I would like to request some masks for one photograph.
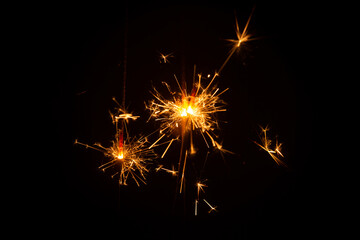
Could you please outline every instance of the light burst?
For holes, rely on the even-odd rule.
[[[216,142],[212,133],[218,125],[218,122],[215,116],[216,113],[226,111],[224,101],[220,99],[220,95],[221,95],[228,90],[228,88],[220,92],[219,93],[219,88],[214,87],[210,89],[208,84],[205,88],[201,84],[202,77],[199,73],[198,78],[198,82],[194,85],[190,94],[187,93],[186,90],[182,90],[175,75],[175,79],[179,87],[179,92],[173,92],[170,87],[166,82],[163,82],[172,98],[168,99],[164,97],[154,88],[153,95],[155,99],[149,102],[146,107],[150,112],[151,116],[149,117],[161,122],[159,131],[161,136],[157,141],[165,135],[179,134],[181,130],[179,129],[183,128],[185,132],[189,132],[197,130],[203,137],[207,146],[209,147],[207,138],[210,139],[213,147],[216,147],[220,144]],[[191,154],[195,151],[192,147]],[[173,142],[171,141],[169,145]]]
[[[100,165],[99,169],[110,172],[112,178],[117,177],[120,185],[126,185],[129,177],[135,181],[138,186],[140,186],[139,182],[146,184],[146,174],[148,171],[148,164],[157,157],[153,150],[148,147],[149,143],[147,137],[143,136],[139,137],[130,137],[127,131],[126,122],[129,118],[135,120],[139,116],[135,116],[118,107],[118,114],[110,114],[116,127],[115,140],[112,140],[109,147],[105,147],[98,143],[90,145],[80,142],[76,139],[74,143],[102,152],[106,158],[106,162]],[[122,128],[118,129],[118,125],[120,118],[122,121]]]

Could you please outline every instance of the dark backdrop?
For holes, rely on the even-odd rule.
[[[143,104],[151,98],[150,90],[154,86],[165,91],[160,82],[165,81],[176,87],[173,74],[191,81],[194,63],[202,74],[212,73],[223,63],[231,47],[225,39],[235,39],[235,15],[243,28],[254,6],[255,10],[248,31],[259,39],[247,43],[233,56],[223,70],[217,82],[220,89],[231,88],[223,96],[228,111],[218,115],[221,130],[219,134],[225,148],[236,153],[222,159],[220,155],[211,154],[203,177],[208,179],[205,198],[218,208],[218,212],[208,214],[206,205],[202,201],[197,218],[193,216],[192,199],[187,200],[186,210],[172,211],[175,186],[175,179],[164,173],[149,173],[147,183],[139,188],[130,180],[128,186],[119,186],[109,175],[97,169],[103,154],[73,144],[76,139],[89,144],[99,142],[108,147],[115,131],[108,112],[116,106],[111,97],[122,100],[124,40],[125,5],[60,5],[49,8],[41,26],[47,34],[46,45],[49,51],[47,61],[50,66],[49,95],[52,120],[48,125],[48,143],[52,153],[48,160],[40,203],[45,213],[43,223],[56,233],[91,235],[97,233],[112,235],[116,237],[176,239],[194,237],[201,239],[257,239],[267,237],[282,237],[291,239],[311,236],[319,218],[319,204],[313,154],[313,123],[312,88],[315,81],[311,74],[312,64],[311,49],[304,36],[311,35],[314,12],[309,4],[246,3],[230,1],[214,4],[175,5],[158,3],[147,3],[127,4],[128,11],[126,104],[129,110],[142,118],[129,124],[131,135],[148,134],[156,129],[157,124],[152,121],[145,123],[149,115]],[[271,127],[269,134],[283,142],[283,151],[288,168],[278,167],[267,153],[260,150],[252,141],[258,139],[259,125]],[[159,53],[174,53],[169,64],[160,64]],[[168,159],[176,158],[179,146],[175,146]],[[192,186],[188,185],[188,196],[191,196]],[[203,156],[206,149],[200,144]]]

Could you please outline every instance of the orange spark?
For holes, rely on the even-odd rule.
[[[270,130],[268,126],[267,126],[264,128],[260,126],[261,130],[260,139],[262,144],[259,143],[255,141],[253,142],[256,144],[262,149],[267,152],[271,157],[278,165],[287,166],[279,157],[279,156],[284,157],[282,153],[281,154],[281,149],[282,143],[279,144],[276,138],[275,150],[271,146],[272,142],[273,141],[268,138],[267,133]]]
[[[170,63],[170,61],[168,59],[172,57],[173,57],[172,53],[168,54],[163,54],[161,52],[159,58],[160,56],[160,63]]]

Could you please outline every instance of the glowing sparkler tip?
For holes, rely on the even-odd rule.
[[[188,106],[187,110],[185,111],[188,113],[193,115],[194,113],[194,111],[191,106]]]

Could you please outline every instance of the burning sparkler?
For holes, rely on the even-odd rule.
[[[160,136],[153,144],[150,148],[154,146],[166,135],[176,135],[169,143],[162,155],[163,158],[174,140],[180,138],[181,140],[181,148],[178,166],[178,180],[180,184],[179,192],[182,193],[184,186],[186,165],[188,154],[195,154],[196,151],[193,142],[193,132],[197,132],[201,134],[208,148],[210,147],[208,141],[211,140],[211,145],[215,148],[221,149],[222,147],[215,139],[213,132],[218,125],[217,120],[214,113],[226,111],[224,107],[225,103],[219,97],[229,89],[219,92],[219,88],[213,87],[210,88],[211,81],[206,87],[201,85],[202,76],[199,73],[198,80],[194,85],[190,94],[187,93],[186,89],[182,89],[176,77],[175,79],[179,88],[179,92],[173,92],[168,84],[163,82],[172,97],[170,100],[165,98],[155,89],[153,93],[154,99],[146,107],[150,110],[151,114],[150,118],[155,118],[155,120],[161,122],[160,129]],[[190,136],[189,148],[184,145],[186,135]]]
[[[110,147],[103,147],[100,143],[96,143],[92,146],[75,140],[75,144],[77,144],[102,152],[108,160],[103,164],[98,167],[103,171],[107,170],[112,172],[111,178],[118,176],[120,186],[121,185],[127,185],[127,181],[129,176],[135,181],[138,186],[140,181],[145,184],[145,174],[149,171],[147,167],[148,163],[156,157],[156,156],[153,150],[148,148],[148,143],[147,137],[142,136],[138,138],[134,137],[131,139],[127,133],[125,122],[129,119],[135,120],[139,116],[134,116],[119,107],[118,114],[111,114],[112,120],[116,127],[115,140],[112,141]],[[124,128],[118,130],[118,121],[122,118]],[[124,137],[124,132],[126,133]]]
[[[155,121],[161,121],[160,130],[161,137],[157,141],[166,135],[170,135],[174,133],[179,133],[179,130],[182,126],[186,132],[195,130],[199,130],[204,139],[207,146],[209,147],[208,141],[206,140],[206,136],[210,139],[214,147],[218,145],[211,133],[218,124],[214,114],[218,112],[227,111],[224,107],[224,102],[220,99],[220,95],[227,91],[228,88],[219,93],[219,88],[214,87],[209,90],[209,85],[205,87],[201,87],[201,75],[198,76],[198,81],[194,86],[190,95],[188,93],[180,88],[178,93],[172,91],[170,87],[167,83],[163,82],[172,96],[171,100],[164,98],[155,88],[153,93],[152,93],[156,100],[152,100],[146,107],[150,110],[151,114],[150,118],[155,118]],[[179,83],[175,75],[175,79],[180,87]],[[193,148],[191,152],[195,152]]]
[[[157,143],[166,136],[171,138],[166,148],[161,157],[163,158],[173,142],[178,139],[181,141],[181,147],[177,171],[178,179],[178,190],[181,194],[184,188],[186,164],[188,156],[196,153],[196,149],[193,142],[193,133],[200,133],[207,147],[217,150],[221,153],[231,153],[220,144],[214,132],[218,127],[217,113],[226,111],[225,106],[225,102],[221,99],[221,95],[229,89],[220,90],[213,81],[218,77],[220,73],[236,50],[243,44],[251,40],[250,36],[248,33],[248,26],[251,18],[251,14],[242,32],[240,32],[238,23],[236,19],[236,40],[228,40],[233,45],[226,59],[219,69],[213,75],[209,74],[205,77],[200,74],[196,74],[196,66],[194,66],[193,85],[190,92],[187,91],[186,84],[180,84],[175,74],[174,76],[178,89],[174,91],[167,82],[162,82],[168,92],[169,98],[165,97],[155,87],[151,93],[155,97],[145,105],[150,112],[149,120],[153,119],[160,122],[159,137],[149,148],[161,145]],[[204,192],[204,187],[208,187],[203,182],[199,181],[196,185],[197,191],[197,197],[195,200],[195,215],[197,215],[197,209],[200,198],[200,192]],[[161,62],[166,63],[171,55],[160,54]],[[209,212],[217,210],[204,199],[202,200],[211,208]],[[167,168],[165,170],[161,164],[157,170],[162,170],[170,172]]]
[[[253,142],[256,144],[262,149],[265,150],[278,165],[287,166],[279,157],[284,157],[282,153],[281,154],[281,149],[282,143],[278,143],[278,141],[276,138],[275,144],[275,148],[271,148],[272,142],[273,141],[269,139],[267,135],[267,132],[270,130],[268,126],[267,126],[264,128],[260,126],[261,130],[261,132],[260,139],[262,144],[259,143],[255,141]]]
[[[227,91],[228,88],[220,92],[219,93],[219,88],[211,87],[214,80],[217,78],[224,67],[236,50],[244,43],[252,40],[248,32],[248,27],[252,14],[252,12],[242,32],[240,33],[238,21],[236,19],[236,33],[237,39],[230,39],[229,42],[233,43],[233,46],[228,56],[217,72],[213,76],[210,82],[205,86],[203,86],[202,80],[211,78],[209,73],[205,79],[201,74],[198,74],[198,81],[194,84],[190,94],[187,93],[187,89],[183,89],[180,84],[175,75],[174,75],[179,91],[172,91],[168,83],[162,82],[166,87],[172,98],[171,99],[167,99],[154,88],[152,95],[156,98],[150,102],[145,108],[149,109],[151,114],[149,119],[153,118],[157,121],[161,121],[160,130],[161,135],[158,141],[167,134],[170,135],[176,131],[180,126],[184,127],[185,131],[190,131],[198,129],[202,135],[208,147],[209,145],[205,136],[209,137],[213,146],[220,150],[223,147],[217,142],[216,142],[211,134],[214,129],[218,124],[214,116],[215,113],[225,111],[224,102],[220,99],[220,95]],[[165,55],[160,53],[160,58],[165,64],[168,57],[172,56],[171,54]],[[194,79],[196,74],[196,69],[194,66]]]

